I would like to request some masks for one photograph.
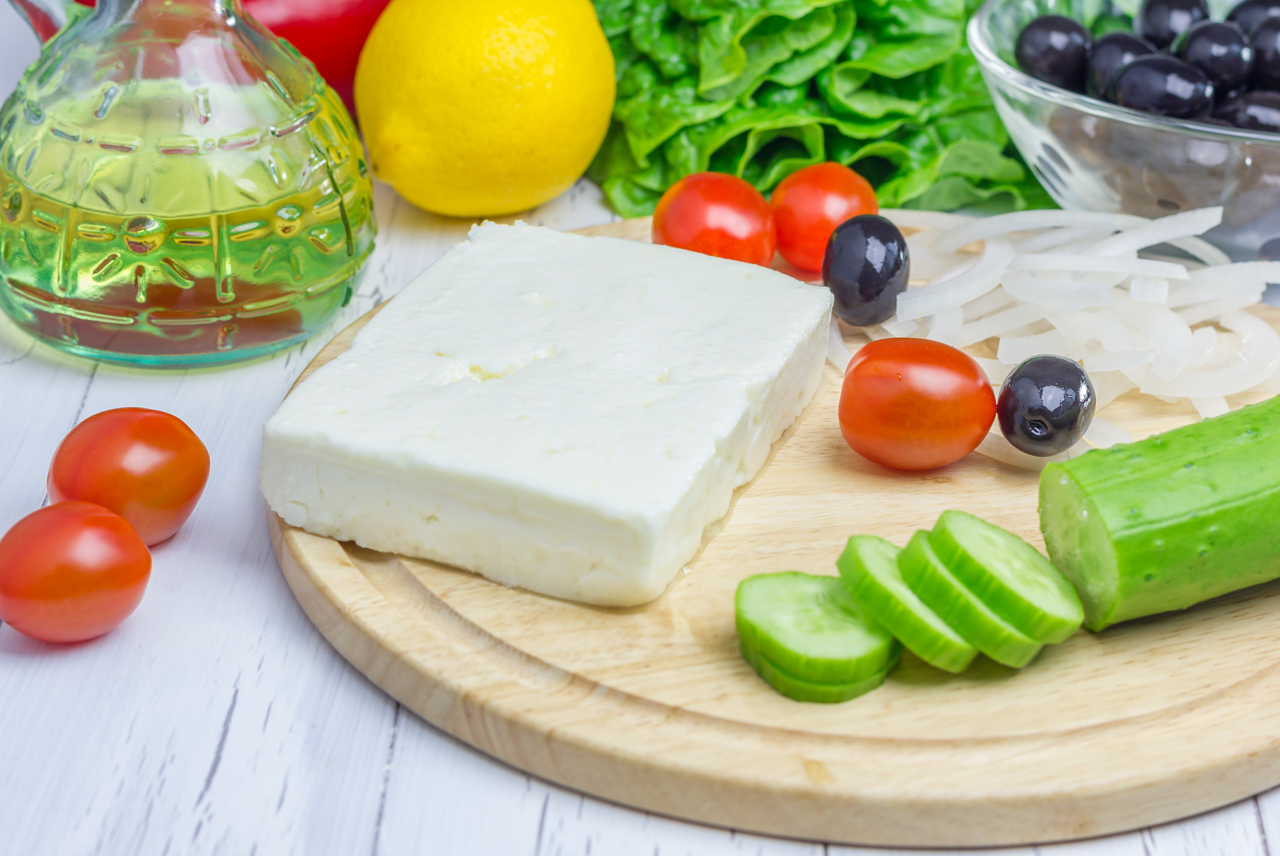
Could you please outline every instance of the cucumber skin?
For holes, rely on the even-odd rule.
[[[779,693],[795,701],[818,703],[841,703],[865,694],[881,686],[889,674],[897,668],[901,659],[901,648],[898,648],[883,670],[850,684],[828,684],[809,681],[796,677],[775,664],[744,640],[740,640],[741,654],[762,680]]]
[[[1121,621],[1188,607],[1219,595],[1280,578],[1280,397],[1130,444],[1090,452],[1069,461],[1047,466],[1040,479],[1040,522],[1050,556],[1076,588],[1086,609],[1086,627],[1095,632]]]
[[[965,640],[939,616],[933,615],[951,638],[915,612],[921,608],[933,612],[921,601],[914,605],[905,603],[870,571],[861,550],[879,551],[893,563],[892,573],[900,575],[897,569],[898,548],[881,538],[863,535],[851,537],[837,562],[837,568],[853,595],[865,611],[921,659],[939,669],[953,673],[963,672],[976,656],[977,650]],[[902,586],[912,593],[903,579]]]
[[[973,515],[957,510],[948,510],[943,513],[929,536],[930,545],[945,566],[959,581],[1008,624],[1026,636],[1043,643],[1060,643],[1078,631],[1084,619],[1082,604],[1073,588],[1056,567],[1033,547],[1012,533]],[[1052,595],[1061,598],[1061,615],[1047,613],[1026,599],[997,574],[989,571],[982,557],[972,555],[956,537],[955,529],[963,528],[982,528],[990,532],[1012,551],[1016,551],[1041,570]]]
[[[967,641],[993,661],[1012,668],[1022,668],[1032,661],[1043,646],[1007,624],[949,572],[932,551],[927,530],[916,532],[900,555],[899,567],[905,580],[920,598]]]

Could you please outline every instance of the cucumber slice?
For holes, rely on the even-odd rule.
[[[977,650],[955,631],[914,593],[903,579],[898,568],[899,549],[882,538],[864,535],[851,537],[837,563],[841,576],[849,586],[854,598],[873,618],[921,659],[940,669],[955,673],[964,671],[977,654]]]
[[[841,579],[791,571],[750,577],[740,582],[735,600],[737,630],[744,647],[753,648],[772,663],[799,679],[822,684],[852,684],[882,672],[901,646],[886,630],[864,616]]]
[[[960,582],[1010,625],[1036,641],[1051,643],[1064,641],[1079,629],[1084,619],[1083,606],[1075,590],[1066,578],[1049,560],[1030,545],[1010,532],[964,512],[949,509],[943,513],[929,536],[930,544],[940,560]]]
[[[764,681],[781,694],[796,701],[823,703],[838,703],[850,700],[879,687],[886,679],[888,674],[899,664],[902,648],[896,648],[897,653],[887,664],[885,669],[856,682],[845,684],[832,684],[807,681],[790,674],[770,661],[745,642],[741,647],[744,658]]]
[[[921,600],[933,610],[958,633],[980,651],[994,661],[1013,668],[1021,668],[1031,661],[1043,645],[1015,629],[994,612],[977,596],[956,579],[932,549],[928,531],[918,531],[899,555],[899,569],[904,579]]]

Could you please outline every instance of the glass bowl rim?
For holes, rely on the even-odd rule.
[[[978,12],[969,21],[966,34],[968,45],[983,71],[996,76],[1003,84],[1014,88],[1026,95],[1097,117],[1150,129],[1227,141],[1251,142],[1280,147],[1280,135],[1258,131],[1214,125],[1141,112],[1057,87],[1031,77],[1008,63],[997,54],[984,35],[985,25],[999,7],[1014,0],[985,0]]]

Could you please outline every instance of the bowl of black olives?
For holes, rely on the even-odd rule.
[[[1280,0],[1141,0],[1130,17],[1111,4],[1077,0],[988,0],[969,25],[968,40],[1009,135],[1045,188],[1062,207],[1155,217],[1206,206],[1224,206],[1223,223],[1206,236],[1235,260],[1280,259]]]

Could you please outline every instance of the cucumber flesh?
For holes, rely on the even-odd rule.
[[[752,647],[744,643],[741,647],[743,656],[763,680],[782,695],[797,701],[824,703],[838,703],[850,700],[879,687],[898,664],[901,654],[901,648],[897,649],[897,654],[888,662],[883,670],[852,683],[838,684],[812,682],[792,675],[771,662]]]
[[[930,546],[953,576],[1010,625],[1025,635],[1039,642],[1054,643],[1064,641],[1079,629],[1085,617],[1080,598],[1069,581],[1052,563],[1029,544],[1008,531],[964,512],[949,509],[943,513],[929,536]]]
[[[1040,523],[1050,557],[1074,585],[1084,603],[1087,628],[1097,631],[1120,621],[1188,607],[1226,593],[1280,578],[1280,427],[1279,397],[1136,442],[1095,451],[1045,469],[1040,480]]]
[[[923,602],[904,581],[898,568],[899,548],[879,537],[862,535],[850,538],[836,565],[856,600],[866,612],[921,659],[940,669],[956,674],[965,670],[978,651]]]
[[[918,531],[899,555],[899,571],[914,593],[961,636],[990,659],[1007,666],[1020,668],[1028,664],[1042,648],[1041,643],[1027,636],[1008,624],[952,574],[932,549],[928,532]]]
[[[883,628],[865,616],[840,578],[789,572],[751,576],[740,583],[735,597],[736,625],[743,647],[754,649],[770,662],[799,679],[821,684],[853,684],[883,672],[902,646]]]

